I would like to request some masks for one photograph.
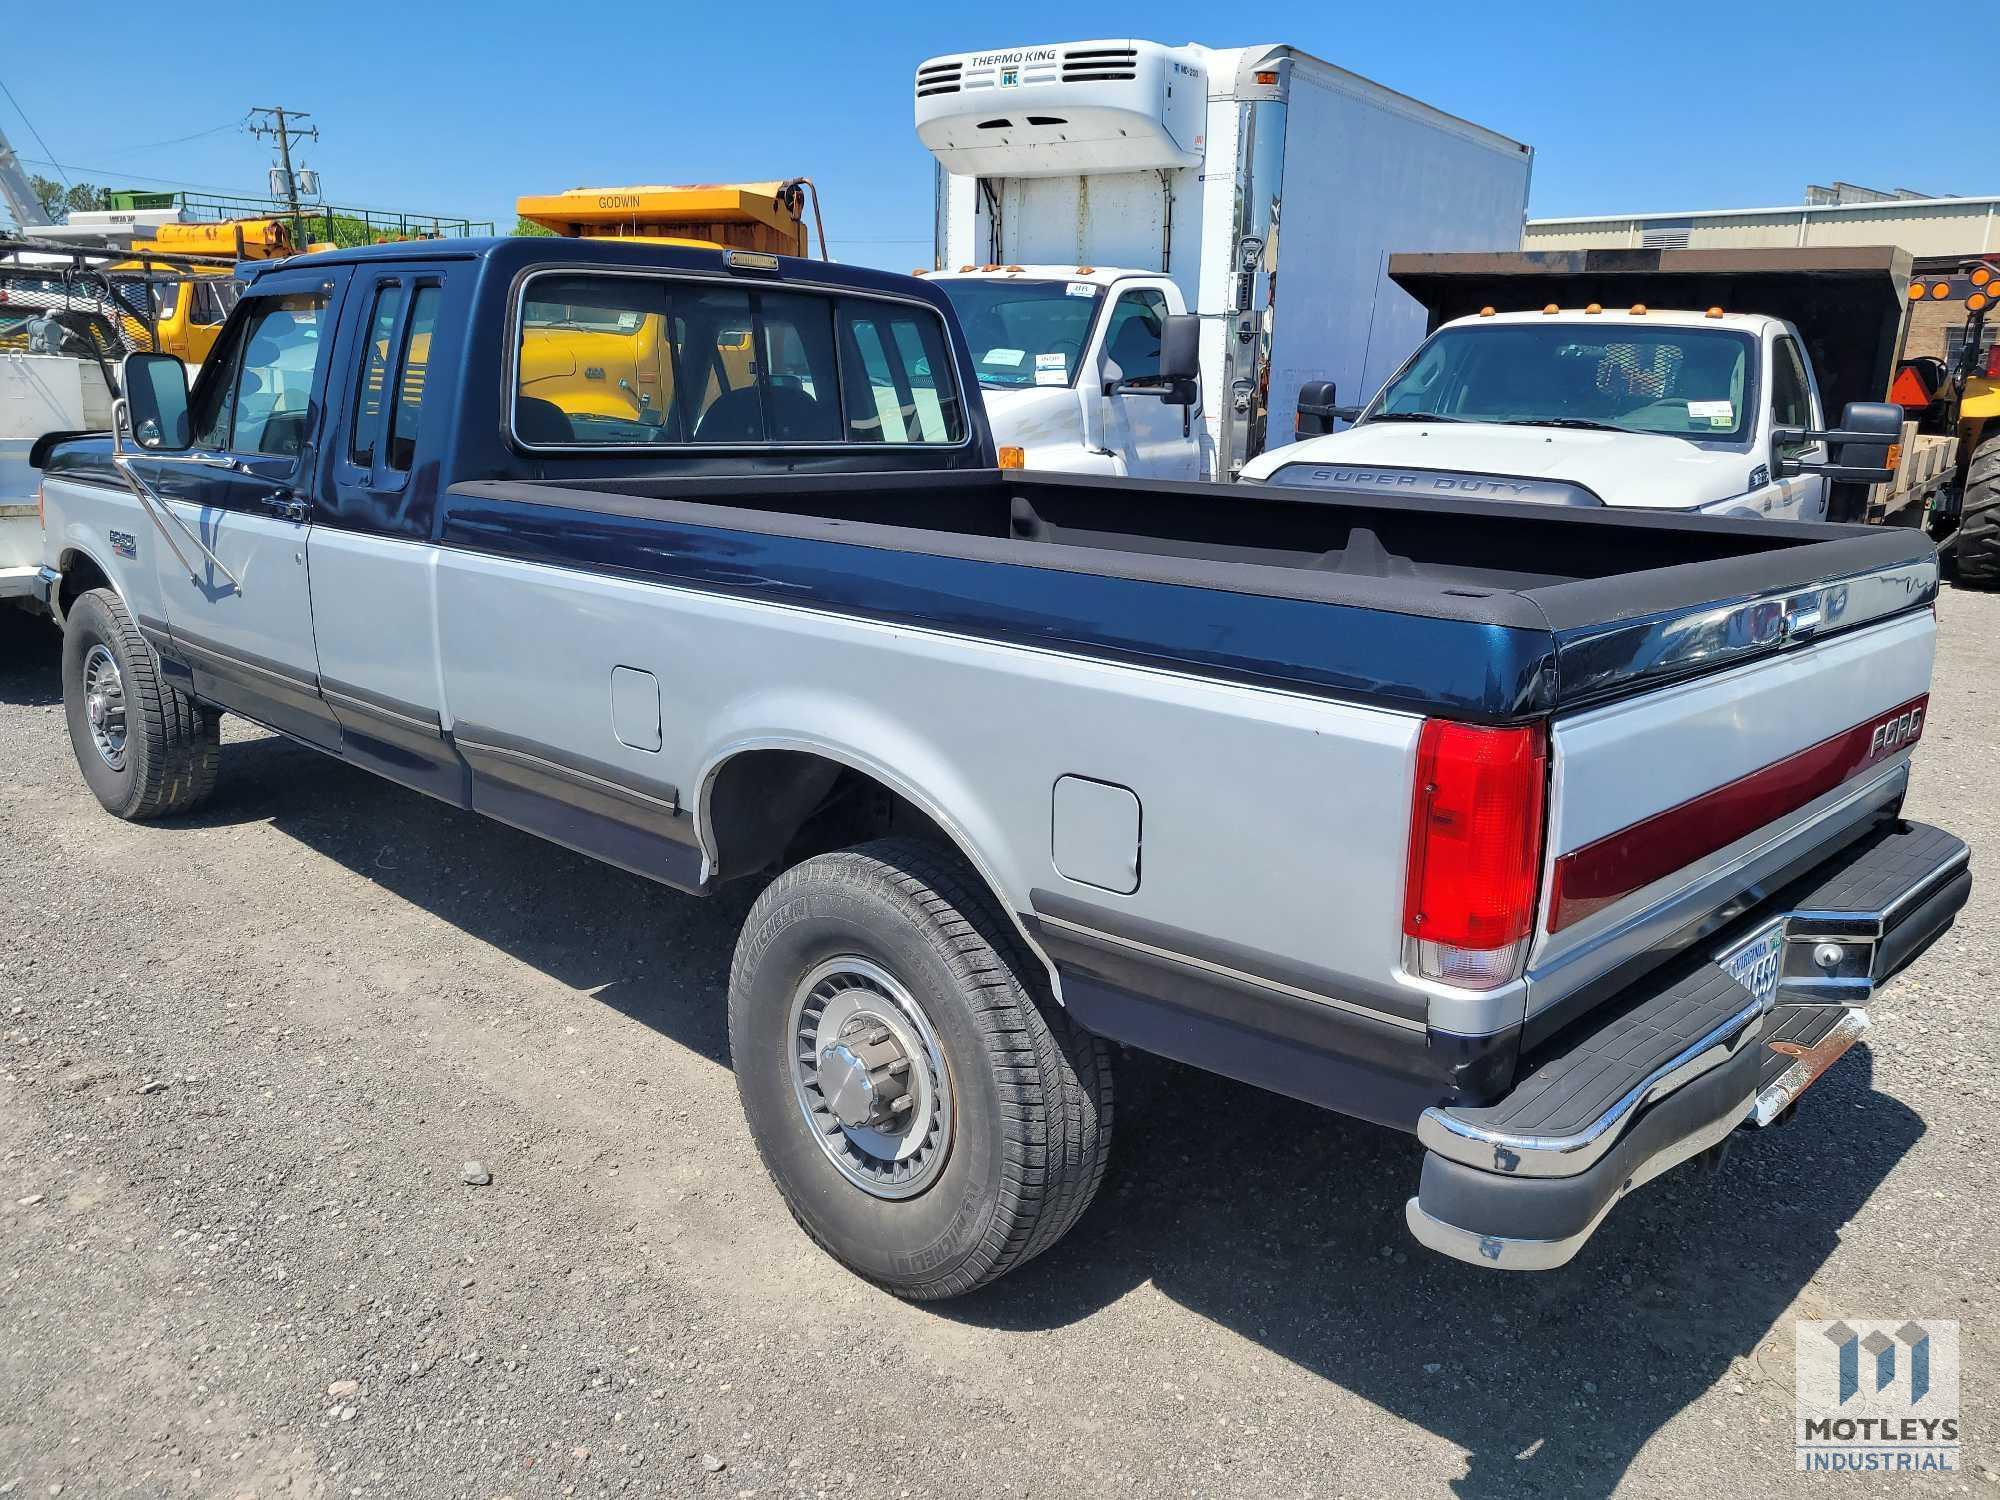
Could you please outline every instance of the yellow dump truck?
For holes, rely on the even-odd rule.
[[[680,441],[674,397],[677,371],[704,394],[693,406],[705,410],[721,392],[746,386],[754,376],[753,328],[727,329],[701,370],[683,367],[660,315],[533,298],[524,305],[521,394],[550,402],[572,419],[636,425],[662,441]],[[804,221],[811,181],[800,178],[750,183],[572,189],[561,193],[519,197],[519,217],[562,237],[623,239],[667,245],[731,249],[800,257],[811,254],[813,237]],[[816,192],[810,200],[818,229]]]

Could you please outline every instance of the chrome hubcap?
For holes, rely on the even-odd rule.
[[[84,662],[83,678],[84,707],[93,742],[100,757],[114,770],[122,770],[125,764],[127,736],[125,694],[121,676],[116,660],[104,644],[91,646]]]
[[[845,956],[817,965],[796,988],[791,1008],[794,1093],[814,1139],[845,1178],[872,1195],[887,1199],[910,1198],[924,1191],[942,1169],[951,1146],[952,1110],[949,1074],[929,1020],[906,987],[881,966],[858,956]]]

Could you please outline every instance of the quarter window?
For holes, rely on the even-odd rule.
[[[406,473],[412,466],[419,434],[428,363],[441,299],[441,288],[433,283],[417,288],[403,343],[400,372],[393,414],[387,466]]]
[[[372,468],[393,353],[391,342],[405,295],[402,285],[391,282],[379,287],[369,322],[358,381],[348,456],[356,467]]]

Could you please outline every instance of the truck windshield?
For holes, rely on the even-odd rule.
[[[1489,323],[1441,329],[1383,390],[1363,420],[1423,416],[1470,422],[1604,429],[1699,439],[1737,439],[1745,430],[1754,345],[1748,336],[1735,331],[1639,323],[1622,314],[1605,314],[1606,326],[1585,328],[1571,322],[1540,324]]]
[[[986,388],[1072,385],[1103,289],[1085,281],[1008,279],[1004,280],[946,279],[935,283],[953,304],[971,349],[978,380]]]

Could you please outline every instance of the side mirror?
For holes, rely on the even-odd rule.
[[[1334,429],[1333,424],[1337,421],[1353,422],[1360,415],[1361,407],[1337,404],[1335,383],[1327,379],[1302,382],[1296,404],[1295,437],[1301,439],[1330,434]]]
[[[121,380],[132,440],[139,447],[149,451],[166,452],[187,450],[192,441],[187,373],[179,357],[154,353],[127,354],[121,366]]]
[[[1129,391],[1154,396],[1166,405],[1191,408],[1198,400],[1200,318],[1191,314],[1169,314],[1163,321],[1158,374],[1127,378],[1116,362],[1106,357],[1102,364],[1103,394],[1109,398]]]
[[[1199,375],[1200,318],[1193,314],[1173,314],[1166,317],[1163,324],[1160,363],[1160,375],[1163,380],[1172,383],[1197,380]]]
[[[1773,430],[1773,443],[1777,449],[1823,442],[1829,446],[1830,460],[1821,464],[1793,457],[1776,456],[1773,471],[1780,478],[1810,473],[1819,474],[1836,483],[1877,484],[1892,481],[1896,470],[1888,462],[1891,449],[1898,441],[1905,416],[1901,407],[1891,403],[1858,401],[1846,404],[1840,428],[1825,430],[1778,428]]]

